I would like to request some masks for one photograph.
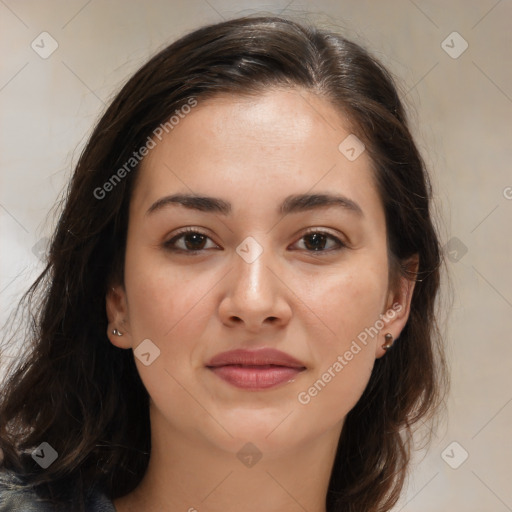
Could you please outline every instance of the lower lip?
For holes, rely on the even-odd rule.
[[[253,366],[227,365],[226,366],[214,367],[210,368],[215,374],[225,381],[239,388],[255,390],[259,390],[271,388],[280,384],[293,380],[303,369],[280,366]]]

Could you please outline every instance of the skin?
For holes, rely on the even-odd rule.
[[[350,162],[337,148],[350,133],[348,120],[337,112],[328,101],[304,90],[272,90],[253,97],[220,96],[201,102],[145,157],[131,200],[125,266],[125,282],[113,286],[106,297],[110,342],[123,349],[133,349],[148,338],[161,352],[148,367],[135,357],[139,373],[151,399],[150,407],[152,451],[148,471],[135,491],[113,502],[117,511],[235,511],[324,512],[327,487],[344,418],[357,402],[366,387],[376,358],[384,356],[384,335],[389,332],[397,339],[407,320],[413,284],[402,278],[396,290],[390,288],[384,210],[373,180],[371,162],[366,152]],[[204,366],[213,355],[235,348],[274,347],[293,356],[307,367],[294,380],[263,391],[245,391],[226,383]],[[299,392],[307,391],[350,346],[357,336],[396,304],[402,307],[376,336],[371,337],[347,365],[306,405],[297,400]],[[282,215],[275,210],[288,195],[305,193],[338,193],[359,204],[363,215],[335,206]],[[151,205],[162,197],[179,192],[218,197],[232,204],[231,215],[198,211],[174,204],[146,214]],[[164,245],[187,225],[207,235],[206,239],[181,238],[174,243],[183,250],[203,247],[196,255],[174,252]],[[264,250],[256,260],[248,264],[235,250],[250,235]],[[250,441],[263,455],[253,467],[246,467],[236,455]],[[327,232],[346,244],[338,250],[336,240],[327,238],[317,253],[310,237],[303,238],[309,228]],[[117,327],[124,335],[111,334]]]

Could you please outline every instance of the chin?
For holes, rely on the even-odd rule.
[[[249,442],[254,444],[262,451],[270,451],[274,452],[298,446],[308,435],[303,429],[304,424],[299,429],[292,407],[287,409],[281,408],[264,410],[260,409],[243,409],[238,407],[222,418],[218,418],[219,423],[234,437],[222,436],[222,443],[226,443],[236,452],[244,445]]]

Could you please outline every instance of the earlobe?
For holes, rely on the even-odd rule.
[[[385,336],[385,342],[382,346],[382,350],[383,349],[386,351],[390,349],[393,345],[394,341],[393,336],[391,333],[386,333]]]
[[[417,275],[419,263],[417,254],[406,263],[406,275],[399,276],[399,282],[395,292],[390,292],[388,299],[388,308],[382,316],[387,320],[385,326],[379,334],[380,338],[376,348],[376,359],[384,356],[392,347],[396,343],[400,342],[399,338],[400,334],[405,326],[409,317],[413,293],[416,281],[412,276]]]
[[[121,286],[116,287],[110,287],[106,295],[106,311],[108,320],[107,335],[111,343],[118,348],[131,348],[131,344],[129,330],[128,315],[125,291]]]
[[[111,343],[118,348],[122,348],[126,349],[131,347],[127,342],[127,338],[123,339],[119,338],[124,334],[116,328],[111,329],[111,324],[109,323],[107,330],[107,335]]]

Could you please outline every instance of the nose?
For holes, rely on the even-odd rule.
[[[223,323],[228,326],[233,327],[239,326],[245,330],[254,333],[258,333],[263,329],[284,327],[290,320],[292,313],[289,299],[292,293],[280,275],[271,257],[270,251],[265,250],[255,261],[249,263],[235,253],[234,260],[234,267],[225,280],[225,287],[219,309],[219,314]]]

